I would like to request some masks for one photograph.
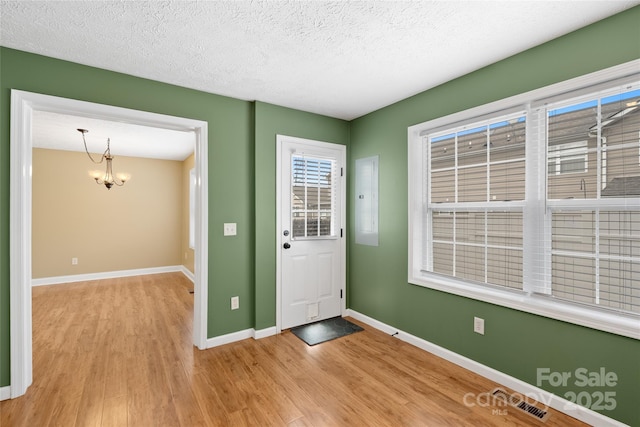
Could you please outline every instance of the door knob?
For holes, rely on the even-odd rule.
[[[283,248],[285,249],[289,249],[291,246],[287,241],[285,244],[284,242]]]

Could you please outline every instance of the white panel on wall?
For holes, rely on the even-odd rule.
[[[357,244],[373,246],[378,246],[378,184],[379,156],[374,156],[370,157],[357,159],[355,163],[355,223],[356,229],[355,236],[355,240]]]

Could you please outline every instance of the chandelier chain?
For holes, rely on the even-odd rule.
[[[88,149],[85,137],[85,132],[79,131],[82,135],[85,150],[88,156],[93,163],[97,164],[101,164],[104,160],[110,150],[110,140],[108,137],[107,143],[107,147],[105,151],[102,155],[100,159],[100,161],[96,161],[92,156]]]

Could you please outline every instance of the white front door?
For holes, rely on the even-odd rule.
[[[345,190],[344,167],[346,156],[346,146],[278,135],[278,198],[279,202],[278,217],[278,287],[280,330],[341,315],[344,309],[345,267],[344,209],[345,205]]]

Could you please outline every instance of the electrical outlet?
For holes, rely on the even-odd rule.
[[[239,309],[239,297],[237,296],[235,296],[231,298],[231,310],[235,310]]]
[[[479,334],[484,335],[485,326],[484,323],[484,319],[478,317],[474,317],[474,332]]]
[[[237,224],[235,223],[224,223],[223,234],[225,236],[235,236],[237,233]]]
[[[73,257],[71,261],[72,266],[73,265],[77,265],[78,263],[78,259],[77,257]]]

